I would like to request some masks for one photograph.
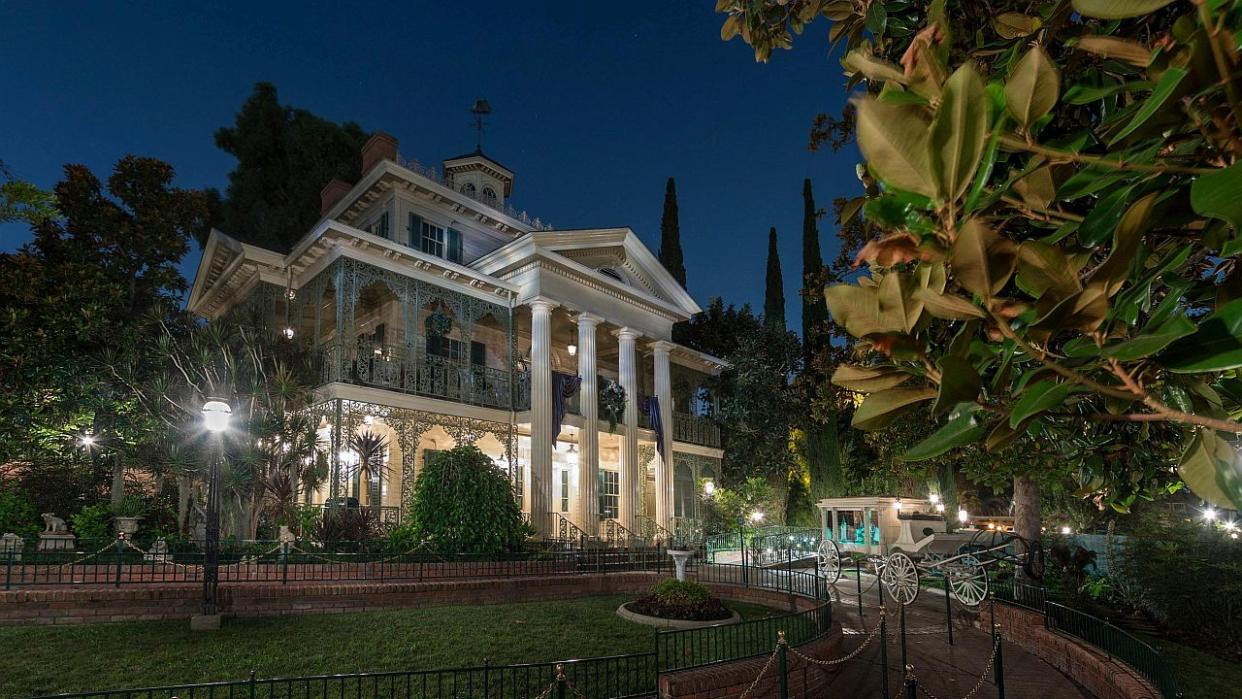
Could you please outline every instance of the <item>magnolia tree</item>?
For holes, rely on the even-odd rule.
[[[1235,442],[1242,430],[1242,272],[1236,264],[1242,245],[1242,111],[1238,45],[1242,6],[1237,0],[1051,0],[951,3],[866,0],[722,0],[725,39],[741,34],[762,61],[820,15],[833,21],[829,39],[844,43],[849,86],[863,86],[845,117],[867,165],[859,171],[867,193],[844,208],[843,220],[861,215],[874,233],[855,263],[865,268],[853,283],[829,286],[824,293],[833,318],[855,339],[857,363],[836,368],[832,382],[865,396],[852,421],[857,429],[878,430],[920,406],[943,418],[940,428],[905,454],[907,460],[929,459],[972,444],[995,455],[1031,442],[1051,444],[1089,434],[1179,445],[1170,463],[1196,495],[1219,506],[1242,508],[1242,471]],[[1038,473],[1018,471],[1014,484],[1019,533],[1038,534]],[[1143,475],[1119,470],[1092,474],[1086,461],[1074,465],[1086,491]]]

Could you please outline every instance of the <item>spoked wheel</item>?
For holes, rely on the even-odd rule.
[[[1029,541],[1024,539],[1020,539],[1025,545],[1026,550],[1025,554],[1022,558],[1022,564],[1023,570],[1029,578],[1035,581],[1042,581],[1044,573],[1044,553],[1041,541]]]
[[[839,550],[835,543],[828,539],[823,539],[820,544],[818,550],[818,565],[820,573],[828,584],[833,584],[840,578],[842,570],[841,559]]]
[[[892,598],[905,607],[914,602],[919,592],[919,576],[917,568],[912,559],[904,553],[894,553],[886,560],[881,573],[881,582]]]
[[[945,566],[945,576],[954,597],[963,604],[970,607],[978,607],[987,596],[989,585],[988,577],[986,571],[976,558],[972,556],[964,556],[953,563]]]

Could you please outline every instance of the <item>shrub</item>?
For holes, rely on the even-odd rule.
[[[360,510],[345,508],[330,508],[325,510],[313,529],[313,538],[324,547],[330,549],[340,549],[343,545],[369,541],[378,536],[381,528],[379,521],[371,510]]]
[[[666,605],[690,606],[705,604],[710,597],[709,589],[698,583],[690,581],[682,581],[675,578],[668,578],[658,583],[654,589],[654,596]]]
[[[76,514],[70,518],[72,531],[79,541],[104,541],[112,539],[111,532],[112,510],[108,504],[101,503],[84,507]]]
[[[410,524],[417,540],[426,542],[431,550],[443,553],[463,552],[467,553],[492,554],[519,549],[530,529],[523,523],[508,476],[497,468],[489,457],[472,445],[463,445],[436,454],[427,464],[415,483],[410,505]]]
[[[715,621],[729,618],[731,613],[718,598],[712,598],[707,588],[697,583],[670,578],[661,581],[654,588],[651,594],[627,605],[631,611],[648,616],[670,619],[705,621]]]
[[[16,492],[5,490],[0,492],[0,534],[12,532],[24,538],[35,536],[39,532],[38,517],[34,506],[27,498]]]

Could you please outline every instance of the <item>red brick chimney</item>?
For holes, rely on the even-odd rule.
[[[398,145],[398,140],[391,135],[377,130],[370,138],[362,148],[362,172],[364,176],[377,164],[384,160],[397,161]]]
[[[333,178],[321,191],[321,216],[325,216],[352,188],[352,185],[338,178]]]

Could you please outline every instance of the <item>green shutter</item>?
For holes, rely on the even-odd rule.
[[[413,212],[409,212],[409,224],[407,229],[408,235],[408,239],[407,246],[414,248],[420,248],[420,242],[422,222],[422,218]]]
[[[486,347],[484,343],[472,340],[470,350],[470,360],[472,364],[479,366],[486,366]]]
[[[447,259],[452,262],[462,263],[462,241],[460,232],[450,227],[447,232]]]

